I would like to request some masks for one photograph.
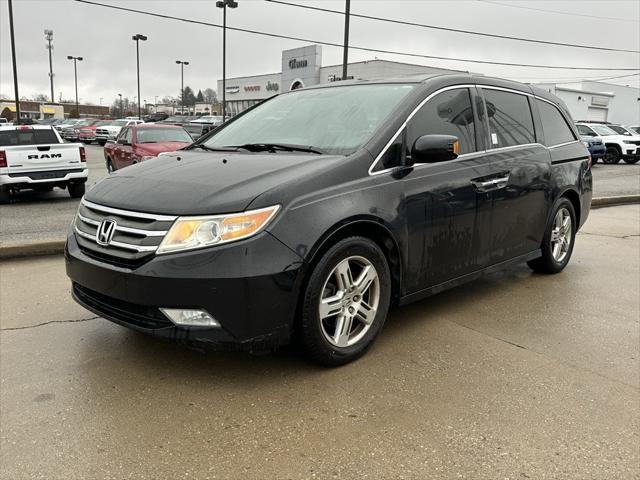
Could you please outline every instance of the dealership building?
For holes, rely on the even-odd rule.
[[[322,66],[322,45],[310,45],[303,47],[282,51],[282,63],[280,72],[244,77],[228,78],[226,82],[226,92],[227,114],[234,115],[259,102],[279,93],[309,86],[329,83],[341,80],[342,72],[342,65]],[[370,79],[401,76],[415,74],[463,73],[459,71],[377,59],[368,61],[348,63],[348,79]],[[218,79],[218,92],[222,91],[222,81]],[[221,99],[220,92],[217,96]]]
[[[605,121],[625,125],[640,125],[640,88],[586,80],[580,82],[559,84],[553,83],[536,84],[537,87],[546,90],[562,99],[565,103],[575,120],[590,121]]]

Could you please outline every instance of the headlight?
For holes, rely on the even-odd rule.
[[[589,142],[585,141],[582,142],[584,146],[588,148],[590,146]]]
[[[630,140],[623,140],[623,143],[627,144],[631,144],[634,142]]]
[[[279,210],[279,206],[275,206],[236,214],[195,217],[181,217],[176,220],[165,236],[157,250],[157,254],[188,250],[221,244],[250,237],[262,230]]]

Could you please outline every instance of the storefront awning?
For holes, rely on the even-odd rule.
[[[5,108],[12,112],[16,112],[16,107],[14,106],[6,106]]]

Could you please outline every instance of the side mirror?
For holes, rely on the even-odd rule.
[[[119,144],[125,146],[129,146],[130,144],[127,140],[123,139],[120,139],[116,142]]]
[[[411,149],[411,155],[410,164],[421,163],[434,163],[452,160],[458,157],[459,143],[457,136],[447,135],[435,135],[425,135],[418,138],[414,143]]]

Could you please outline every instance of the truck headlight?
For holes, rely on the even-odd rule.
[[[194,249],[226,243],[250,237],[261,231],[275,215],[280,207],[276,206],[234,214],[212,216],[190,217],[181,217],[176,220],[165,236],[156,253],[160,254]]]

